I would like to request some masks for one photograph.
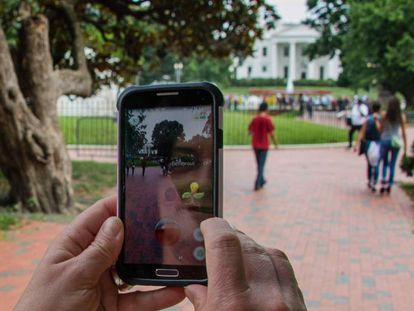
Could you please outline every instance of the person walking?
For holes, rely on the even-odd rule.
[[[266,181],[264,178],[264,168],[267,155],[269,147],[269,135],[276,147],[278,144],[277,139],[274,132],[275,131],[275,127],[270,116],[268,114],[268,106],[266,102],[262,102],[259,107],[258,115],[254,117],[249,125],[248,129],[249,133],[252,137],[252,145],[255,153],[257,165],[257,177],[255,183],[254,190],[259,190],[265,185]]]
[[[381,117],[380,112],[381,105],[377,102],[374,102],[372,106],[372,113],[368,116],[359,133],[357,141],[354,148],[354,151],[357,151],[358,146],[360,150],[359,154],[365,154],[367,161],[367,169],[368,187],[372,192],[376,192],[376,185],[378,181],[379,171],[380,150],[381,134],[379,129],[381,128],[380,121]]]
[[[135,162],[133,161],[132,160],[131,165],[132,176],[134,176],[135,166]]]
[[[145,176],[145,172],[147,164],[147,159],[145,155],[141,160],[142,174],[142,176]]]
[[[356,131],[360,131],[364,123],[369,111],[367,106],[362,100],[362,99],[357,98],[354,103],[351,110],[350,117],[350,126],[348,135],[349,141],[348,148],[352,148],[352,144],[354,132]]]
[[[394,96],[389,99],[387,111],[383,114],[380,126],[381,136],[381,149],[382,171],[382,177],[380,193],[390,193],[394,182],[395,168],[400,148],[403,147],[404,156],[406,155],[407,147],[407,142],[404,117],[401,111],[401,107],[400,100]],[[402,139],[400,135],[400,129],[402,134]]]

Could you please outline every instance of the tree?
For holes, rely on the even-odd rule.
[[[126,153],[127,157],[133,158],[139,154],[139,152],[147,141],[146,137],[146,125],[142,124],[145,119],[145,115],[141,112],[136,117],[131,110],[127,110],[126,113],[127,114],[126,119],[127,120],[126,124],[125,139]]]
[[[308,56],[312,59],[318,56],[325,55],[334,56],[337,50],[342,50],[344,35],[347,33],[349,21],[348,12],[349,8],[348,4],[349,0],[307,0],[307,6],[311,17],[306,20],[305,23],[319,32],[321,36],[313,43],[307,47]]]
[[[355,84],[365,87],[376,85],[392,94],[399,93],[403,95],[408,106],[414,107],[414,1],[396,0],[391,1],[383,0],[371,0],[363,2],[352,2],[349,14],[350,22],[348,31],[344,38],[343,48],[344,52],[344,59],[348,72]]]
[[[179,140],[184,141],[185,137],[183,125],[177,121],[171,121],[165,120],[155,125],[152,135],[152,141],[154,148],[158,151],[158,155],[167,159],[171,159],[173,149]]]
[[[232,1],[123,0],[3,0],[0,4],[0,134],[0,169],[10,184],[9,202],[18,202],[24,211],[62,212],[72,205],[71,166],[59,128],[56,101],[60,95],[69,94],[88,97],[100,84],[114,81],[119,84],[129,84],[143,65],[142,50],[149,45],[155,49],[154,58],[165,55],[166,51],[185,56],[195,53],[225,58],[231,53],[244,55],[251,53],[254,40],[261,37],[263,29],[258,23],[259,14],[263,14],[266,24],[269,28],[276,15],[272,7],[266,4],[264,0],[251,1],[237,0]]]
[[[326,0],[320,1],[308,0],[308,7],[313,17],[305,22],[320,32],[322,37],[309,47],[308,51],[312,57],[319,55],[333,55],[336,50],[340,50],[342,63],[345,75],[355,88],[377,86],[383,91],[387,91],[393,94],[398,92],[402,94],[409,106],[414,106],[414,49],[414,2],[402,0],[366,0],[362,1],[350,0]]]

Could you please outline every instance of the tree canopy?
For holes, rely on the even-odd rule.
[[[414,2],[403,0],[366,0],[362,1],[350,0],[326,0],[322,1],[308,0],[308,7],[314,16],[306,22],[321,32],[321,38],[309,47],[310,56],[333,54],[336,50],[340,50],[343,67],[350,82],[356,87],[364,87],[377,86],[392,93],[401,93],[409,105],[414,106]]]
[[[153,131],[152,136],[152,141],[154,148],[158,151],[158,155],[169,159],[171,158],[174,146],[176,145],[179,140],[184,141],[185,137],[184,129],[182,124],[177,121],[171,121],[165,120],[156,124]]]
[[[51,47],[54,67],[77,67],[72,44],[72,28],[60,6],[64,2],[70,2],[73,6],[85,38],[86,53],[89,68],[96,86],[102,83],[113,81],[121,84],[133,82],[138,72],[149,69],[149,63],[171,54],[187,57],[192,55],[211,56],[218,58],[226,57],[231,54],[240,55],[251,54],[254,41],[262,36],[263,28],[271,28],[277,17],[275,10],[263,0],[254,1],[234,0],[230,1],[182,0],[44,0],[37,1],[30,0],[25,1],[5,0],[0,5],[0,16],[9,44],[17,52],[19,48],[18,32],[21,27],[21,15],[23,10],[45,14],[49,20],[50,28]],[[260,19],[264,20],[264,25],[258,23]]]

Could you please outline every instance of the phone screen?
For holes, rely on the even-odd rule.
[[[185,105],[127,109],[124,110],[124,157],[123,161],[125,193],[124,204],[125,240],[123,257],[126,264],[141,264],[178,266],[183,265],[198,266],[205,265],[205,252],[203,238],[200,229],[200,223],[213,215],[213,114],[211,105]]]

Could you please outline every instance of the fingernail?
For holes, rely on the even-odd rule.
[[[122,225],[120,219],[116,217],[109,217],[105,222],[102,229],[104,233],[105,233],[109,235],[118,238],[121,232]]]

